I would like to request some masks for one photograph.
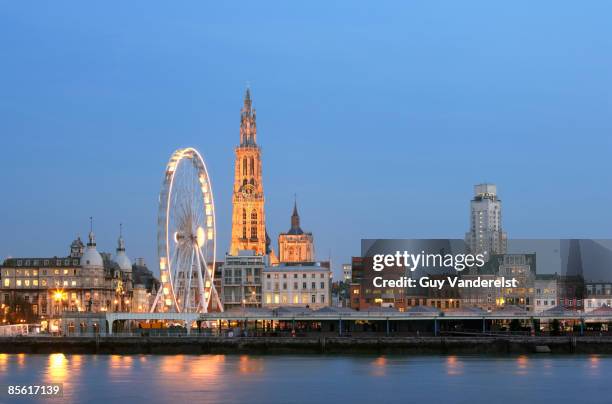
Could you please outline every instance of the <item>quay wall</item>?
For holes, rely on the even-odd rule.
[[[498,337],[379,337],[232,337],[194,337],[186,336],[164,337],[37,337],[0,337],[0,353],[45,353],[100,354],[229,354],[233,353],[270,354],[293,354],[314,353],[345,354],[475,354],[527,354],[539,352],[558,354],[612,354],[612,337]]]

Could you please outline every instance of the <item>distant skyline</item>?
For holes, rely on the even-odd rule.
[[[92,4],[70,1],[29,7],[23,3],[5,2],[0,9],[0,41],[3,52],[0,68],[0,177],[2,184],[0,227],[0,257],[65,255],[77,234],[86,239],[92,215],[100,251],[115,251],[121,221],[129,258],[144,257],[151,268],[156,269],[156,229],[158,196],[167,159],[175,149],[192,145],[204,155],[211,178],[217,211],[218,256],[222,259],[230,244],[234,148],[239,142],[240,109],[247,82],[251,87],[258,118],[258,142],[262,148],[267,227],[276,251],[278,233],[288,230],[296,193],[303,230],[313,232],[318,260],[332,258],[337,279],[341,265],[360,252],[360,238],[462,238],[469,227],[469,205],[475,183],[495,183],[502,203],[502,224],[509,238],[612,238],[612,42],[612,2],[594,1],[587,5],[561,1],[494,3],[483,1],[449,2],[343,2],[207,4],[198,2],[166,3],[137,2]]]

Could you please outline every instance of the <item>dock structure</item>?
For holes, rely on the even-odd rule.
[[[238,324],[245,329],[250,327],[256,330],[269,330],[272,325],[282,324],[285,329],[295,329],[296,324],[318,324],[324,331],[335,333],[339,336],[350,333],[360,332],[356,324],[371,324],[369,330],[390,335],[405,332],[424,332],[436,336],[443,332],[460,331],[464,329],[477,330],[483,333],[490,331],[493,324],[508,324],[514,320],[534,328],[535,324],[549,324],[556,320],[579,329],[580,336],[587,324],[612,324],[612,312],[595,312],[589,313],[557,309],[539,313],[529,312],[517,307],[506,307],[502,310],[487,312],[472,307],[444,312],[430,306],[416,306],[404,312],[388,308],[365,311],[359,311],[346,308],[327,307],[317,310],[311,310],[307,308],[281,307],[275,309],[257,308],[238,308],[223,312],[197,313],[176,313],[172,312],[154,313],[112,312],[102,313],[100,317],[106,319],[108,334],[112,334],[116,322],[138,323],[143,321],[182,322],[188,335],[195,325],[207,327],[224,324]],[[63,318],[68,321],[73,318],[78,321],[78,313],[73,317],[68,311]]]

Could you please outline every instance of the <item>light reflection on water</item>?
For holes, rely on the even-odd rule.
[[[486,402],[491,397],[500,402],[517,402],[529,397],[529,401],[581,401],[584,392],[598,392],[588,395],[590,402],[606,402],[605,398],[612,395],[612,384],[608,380],[612,370],[612,357],[599,355],[583,356],[554,356],[550,355],[493,357],[455,356],[327,356],[191,355],[156,356],[148,355],[65,355],[60,353],[47,355],[0,354],[0,384],[64,383],[64,403],[145,400],[149,403],[166,402],[257,402],[282,403],[286,402],[373,401],[457,401],[460,397],[469,398],[470,403]]]

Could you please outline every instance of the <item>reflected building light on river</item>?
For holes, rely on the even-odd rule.
[[[518,375],[526,375],[530,372],[528,372],[529,364],[529,360],[527,356],[525,355],[520,355],[516,360],[517,365],[518,369],[515,373]]]
[[[48,383],[63,383],[67,382],[68,376],[68,361],[63,353],[57,353],[49,355],[47,372],[48,378]]]
[[[462,375],[463,373],[463,364],[456,356],[452,355],[447,357],[446,361],[446,365],[447,375],[452,376]]]
[[[599,376],[600,374],[600,357],[597,355],[593,355],[589,357],[588,369],[589,367],[589,375],[594,376]]]
[[[0,373],[5,373],[7,370],[8,358],[8,354],[3,353],[1,354],[0,355]]]
[[[25,366],[25,362],[26,356],[24,353],[20,353],[18,354],[17,355],[17,363],[20,368],[22,368]]]
[[[382,377],[386,375],[387,365],[387,359],[382,356],[377,358],[372,362],[373,368],[373,369],[371,373],[373,376]]]
[[[242,374],[247,374],[262,373],[264,370],[264,360],[261,358],[254,358],[247,355],[241,355],[239,361],[239,372]]]

